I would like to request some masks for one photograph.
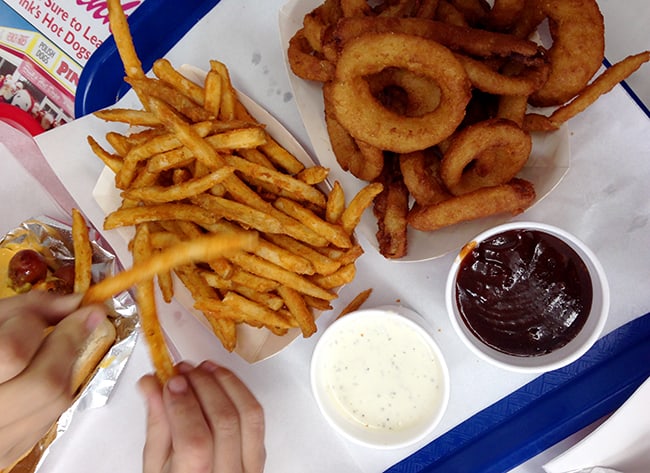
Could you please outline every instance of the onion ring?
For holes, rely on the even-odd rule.
[[[455,195],[465,194],[481,188],[503,184],[514,178],[524,165],[530,155],[532,144],[531,136],[514,123],[504,119],[490,119],[469,126],[453,136],[449,147],[446,151],[441,162],[440,175],[444,183],[450,192]]]
[[[324,47],[324,53],[327,58],[335,63],[339,51],[351,40],[365,33],[382,33],[391,32],[418,36],[435,41],[455,51],[463,52],[473,56],[482,57],[509,57],[514,54],[524,57],[531,57],[539,54],[539,46],[535,42],[506,34],[450,24],[439,21],[422,18],[357,17],[339,19]]]
[[[544,62],[540,62],[529,67],[524,68],[522,73],[515,76],[501,73],[493,69],[484,62],[476,60],[461,54],[456,54],[456,57],[463,65],[473,86],[485,92],[497,95],[530,95],[541,88],[548,79],[550,70],[548,64]]]
[[[440,160],[433,149],[427,149],[404,154],[399,156],[400,169],[404,183],[417,204],[422,205],[430,205],[441,202],[451,196],[445,188],[441,181],[439,176]]]
[[[333,78],[335,69],[335,65],[323,58],[311,46],[304,34],[304,29],[300,28],[290,40],[287,52],[288,61],[291,69],[294,74],[304,79],[322,82],[327,82]]]
[[[432,41],[409,35],[381,33],[363,35],[350,41],[342,51],[336,67],[335,78],[332,82],[331,96],[333,109],[337,119],[353,137],[384,150],[404,153],[433,146],[450,135],[461,122],[465,114],[465,108],[470,98],[470,83],[463,67],[448,49]],[[408,117],[394,113],[383,106],[373,97],[368,83],[362,78],[380,71],[387,67],[397,67],[406,69],[436,81],[441,89],[441,104],[433,111],[418,117]]]
[[[369,182],[374,180],[381,174],[384,164],[384,156],[382,150],[362,142],[355,140],[337,120],[331,110],[331,103],[329,99],[330,83],[323,85],[323,91],[325,111],[325,122],[332,148],[332,151],[342,169],[348,171],[356,177]]]
[[[548,52],[551,68],[548,79],[542,87],[532,95],[529,101],[532,105],[543,107],[563,104],[575,96],[585,87],[601,66],[604,58],[604,19],[595,0],[547,0],[542,3],[542,11],[548,17],[550,33],[553,43]]]
[[[490,216],[502,213],[509,213],[516,215],[522,212],[532,204],[535,198],[534,186],[530,182],[516,178],[506,184],[478,189],[470,193],[448,199],[434,205],[426,206],[415,205],[410,211],[407,219],[410,226],[420,231],[432,231],[462,222]]]

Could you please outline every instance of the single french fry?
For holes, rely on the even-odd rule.
[[[172,278],[171,271],[166,271],[157,274],[157,279],[159,288],[164,301],[168,303],[172,301],[174,294],[173,280]]]
[[[158,231],[150,233],[150,242],[152,247],[156,249],[164,249],[179,243],[182,241],[181,237],[176,233],[168,231]]]
[[[311,336],[317,329],[313,314],[300,293],[294,289],[283,285],[278,288],[278,292],[284,301],[290,313],[296,321],[301,330],[303,337],[307,338]]]
[[[312,186],[317,185],[325,181],[329,174],[329,169],[322,166],[312,166],[304,169],[295,175],[296,178],[305,183]]]
[[[201,273],[208,284],[212,287],[220,289],[229,289],[234,290],[238,288],[244,287],[259,293],[268,293],[277,289],[280,283],[251,273],[231,264],[231,270],[229,274],[223,275],[215,271],[211,272],[205,271]]]
[[[610,67],[588,85],[570,102],[556,109],[549,117],[551,123],[558,127],[565,122],[586,109],[602,95],[607,93],[617,85],[633,73],[645,63],[650,61],[650,51],[643,52],[629,56]]]
[[[370,183],[359,191],[353,198],[341,216],[341,223],[344,229],[348,234],[352,234],[359,222],[363,213],[372,203],[374,199],[383,189],[383,185],[379,183]]]
[[[345,209],[345,195],[342,187],[339,181],[335,181],[330,192],[327,200],[325,218],[329,223],[338,223]]]
[[[283,147],[269,135],[267,139],[267,143],[261,146],[260,149],[264,152],[271,162],[282,169],[286,170],[289,174],[294,175],[300,173],[305,167],[299,160]]]
[[[235,105],[238,100],[230,79],[230,76],[228,70],[224,64],[215,60],[210,60],[210,70],[220,75],[221,81],[221,95],[219,113],[218,117],[223,120],[231,120],[235,118]]]
[[[168,350],[158,315],[155,301],[154,284],[151,278],[154,274],[150,274],[145,277],[134,279],[131,285],[136,284],[136,299],[141,326],[149,351],[150,357],[154,366],[155,372],[161,384],[164,384],[177,373],[171,356]],[[133,242],[133,257],[135,266],[147,264],[152,259],[148,229],[146,224],[136,226],[136,232]],[[127,287],[122,287],[109,294],[105,293],[94,299],[90,290],[86,294],[86,303],[98,303],[102,302],[113,294],[117,294]],[[99,283],[91,288],[106,288],[106,284]],[[114,276],[103,281],[115,280],[118,276]],[[126,273],[117,273],[121,275]]]
[[[96,156],[100,158],[105,165],[115,173],[117,173],[120,171],[124,161],[120,157],[110,153],[103,149],[96,140],[89,136],[87,140],[89,144],[91,149]]]
[[[204,108],[212,113],[216,116],[219,116],[221,104],[222,88],[222,80],[220,74],[213,70],[209,70],[206,76],[204,84]]]
[[[161,80],[176,89],[197,104],[203,106],[204,104],[204,90],[201,86],[188,79],[175,69],[173,67],[169,60],[161,58],[154,61],[152,68],[153,73]]]
[[[126,123],[132,126],[144,126],[153,127],[160,126],[160,122],[155,115],[148,111],[144,110],[138,110],[119,108],[114,108],[110,109],[104,109],[94,112],[93,115],[105,121],[112,122],[119,122]]]
[[[256,255],[268,261],[295,273],[310,275],[315,273],[314,266],[310,261],[299,254],[289,251],[264,239],[260,239],[258,246],[254,251]]]
[[[167,170],[190,165],[191,163],[195,161],[193,156],[190,150],[184,147],[158,153],[147,160],[147,171],[154,173],[159,173]]]
[[[340,318],[346,315],[359,309],[368,299],[372,292],[372,287],[361,292],[354,297],[339,314],[336,318]]]
[[[313,297],[303,293],[303,298],[309,307],[321,311],[327,311],[333,308],[329,301]]]
[[[74,293],[85,293],[89,288],[92,282],[92,262],[93,252],[89,236],[89,231],[86,221],[81,212],[77,208],[72,208],[72,236],[75,266],[74,289]]]
[[[258,127],[247,127],[244,128],[229,130],[210,135],[208,135],[205,139],[211,146],[220,151],[224,151],[229,150],[255,148],[266,143],[267,139],[267,135],[263,129]]]
[[[150,255],[146,260],[140,260],[131,268],[106,279],[92,286],[86,293],[82,302],[83,304],[100,303],[114,295],[124,291],[141,281],[153,278],[156,274],[171,270],[176,267],[188,264],[197,261],[208,261],[238,250],[251,250],[257,245],[258,235],[252,232],[242,233],[209,235],[190,241],[184,241],[155,254]],[[149,240],[147,233],[147,245]]]
[[[326,289],[333,289],[344,285],[352,281],[356,274],[356,268],[353,262],[342,267],[334,273],[327,275],[318,275],[311,277],[311,281],[318,285],[320,287]]]
[[[215,185],[221,182],[235,170],[232,166],[224,166],[203,177],[195,179],[190,179],[182,183],[167,187],[158,185],[143,187],[132,188],[122,192],[122,197],[126,199],[130,199],[153,203],[161,203],[184,200],[207,191]]]
[[[145,77],[141,62],[136,53],[131,34],[126,17],[121,5],[120,0],[108,0],[107,4],[110,28],[113,34],[118,52],[124,66],[125,73],[128,77],[139,78]]]
[[[204,227],[208,227],[216,222],[216,217],[206,210],[196,205],[176,203],[122,208],[114,211],[107,216],[104,222],[104,229],[108,230],[126,226],[132,226],[140,223],[164,220],[183,220],[196,223]]]

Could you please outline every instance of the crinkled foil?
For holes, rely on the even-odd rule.
[[[27,458],[12,469],[11,473],[30,473],[38,471],[54,442],[67,431],[77,413],[88,409],[101,407],[105,405],[134,348],[138,333],[138,320],[135,302],[129,292],[123,292],[107,302],[109,315],[116,328],[117,334],[115,343],[105,356],[88,382],[76,398],[72,406],[62,414],[48,435],[39,442]],[[24,222],[17,228],[8,233],[0,241],[0,247],[6,247],[15,244],[25,245],[31,243],[39,246],[47,259],[52,258],[62,262],[74,260],[71,226],[47,217],[37,217]],[[90,237],[93,249],[93,260],[92,267],[93,281],[98,281],[118,271],[117,259],[99,233],[91,228]]]

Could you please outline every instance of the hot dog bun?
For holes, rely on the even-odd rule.
[[[83,386],[115,341],[116,337],[116,330],[114,324],[108,319],[104,319],[102,323],[98,325],[90,335],[78,356],[73,366],[71,385],[74,393]]]

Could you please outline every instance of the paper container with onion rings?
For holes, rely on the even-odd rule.
[[[300,111],[321,164],[332,167],[332,175],[351,191],[367,181],[381,181],[385,187],[358,227],[383,256],[398,261],[419,261],[434,258],[457,248],[474,235],[528,209],[552,191],[568,170],[569,156],[567,121],[650,60],[649,50],[632,56],[599,73],[604,57],[604,22],[596,0],[543,0],[513,4],[496,0],[492,8],[485,2],[465,2],[409,1],[368,3],[342,0],[289,1],[280,12],[280,26],[290,77]]]

